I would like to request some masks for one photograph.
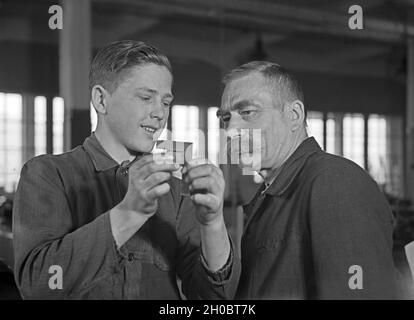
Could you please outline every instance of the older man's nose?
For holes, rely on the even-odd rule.
[[[241,119],[236,115],[232,115],[228,121],[226,129],[228,130],[226,131],[234,130],[238,130],[244,127],[243,126]]]

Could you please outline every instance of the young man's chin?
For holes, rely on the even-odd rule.
[[[128,148],[132,154],[149,153],[152,151],[155,144],[155,141],[152,141],[145,144],[133,145],[129,148]]]

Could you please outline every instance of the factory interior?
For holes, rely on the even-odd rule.
[[[174,77],[173,93],[175,97],[167,127],[177,140],[193,142],[195,156],[205,157],[218,165],[221,141],[216,133],[221,124],[215,114],[220,106],[223,88],[222,77],[233,68],[251,60],[267,60],[277,63],[293,72],[303,87],[307,112],[307,130],[325,151],[350,159],[366,170],[377,183],[387,198],[394,215],[394,261],[401,273],[408,275],[409,270],[403,246],[414,240],[414,0],[362,0],[364,28],[354,30],[348,25],[351,14],[347,11],[355,2],[348,0],[277,0],[61,0],[0,0],[0,299],[20,299],[13,277],[13,236],[12,232],[13,202],[22,167],[29,159],[45,153],[60,154],[80,145],[96,128],[97,116],[90,102],[88,75],[91,60],[99,48],[113,41],[125,39],[140,40],[153,44],[170,58]],[[224,210],[226,224],[238,247],[243,229],[243,205],[249,202],[262,182],[259,175],[243,175],[236,164],[220,164],[226,180]],[[59,4],[63,9],[63,28],[50,29],[50,7]]]

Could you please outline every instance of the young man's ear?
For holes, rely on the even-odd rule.
[[[107,104],[107,98],[109,94],[109,93],[105,88],[100,85],[94,85],[91,91],[91,100],[94,107],[97,113],[106,114],[108,105]]]
[[[305,108],[303,103],[299,100],[294,100],[290,105],[290,115],[292,124],[292,128],[291,126],[292,131],[295,131],[302,126],[303,126],[305,117]]]

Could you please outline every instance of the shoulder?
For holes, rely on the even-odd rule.
[[[77,167],[84,165],[87,156],[81,145],[69,151],[58,155],[46,154],[40,155],[33,158],[26,162],[23,167],[21,173],[21,178],[33,175],[46,177],[51,178],[55,177],[58,175],[65,175],[65,173],[72,174],[69,172],[73,172],[73,168],[79,166]]]
[[[346,183],[349,181],[355,183],[376,186],[376,183],[368,173],[367,171],[354,162],[350,160],[340,156],[327,153],[321,150],[311,155],[308,160],[305,166],[305,171],[313,180],[318,181],[323,180],[324,182],[333,181],[337,183]]]
[[[392,219],[388,203],[385,196],[380,189],[378,185],[366,171],[355,163],[342,157],[322,152],[312,157],[308,166],[308,170],[312,176],[312,180],[310,198],[310,208],[320,217],[326,218],[323,212],[330,216],[337,218],[341,216],[349,218],[358,216],[363,217],[374,217],[384,221],[388,224]],[[332,220],[334,224],[336,220]]]
[[[342,157],[323,152],[319,152],[308,160],[306,174],[310,177],[311,203],[319,205],[323,207],[329,206],[336,207],[340,206],[354,209],[359,206],[361,210],[370,210],[373,208],[383,208],[388,207],[386,199],[378,185],[370,175],[365,170],[355,163]]]

